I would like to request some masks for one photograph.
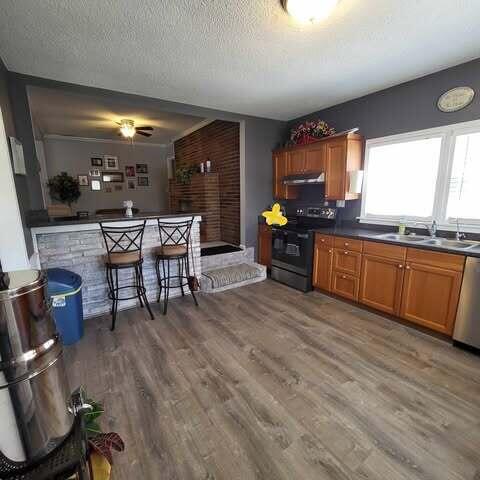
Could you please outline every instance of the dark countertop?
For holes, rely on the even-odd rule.
[[[32,218],[27,224],[28,228],[42,227],[89,224],[101,222],[130,221],[128,220],[145,220],[159,218],[170,218],[194,216],[201,216],[201,213],[193,212],[181,212],[173,213],[168,211],[166,212],[140,212],[130,217],[118,214],[92,215],[83,218],[73,217],[61,217],[53,218],[49,217],[37,218]]]
[[[379,238],[379,235],[391,233],[397,233],[387,230],[383,231],[374,229],[347,227],[338,227],[330,228],[325,228],[312,229],[312,231],[319,233],[357,239],[403,246],[440,252],[457,254],[465,256],[480,257],[480,246],[472,249],[465,249],[441,246],[420,244],[402,240],[391,240],[383,238]],[[440,236],[437,238],[444,238]]]

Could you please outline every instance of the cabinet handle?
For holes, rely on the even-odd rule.
[[[334,251],[331,249],[328,250],[330,254],[331,253]]]
[[[320,242],[324,243],[326,241],[324,239],[320,239]]]
[[[348,251],[344,251],[344,254],[347,255],[348,253]]]
[[[342,279],[346,279],[346,276],[344,275],[341,276]]]
[[[407,264],[405,268],[408,270],[410,270],[410,266],[408,265]]]
[[[348,241],[347,243],[346,241],[344,244],[345,247],[348,247],[349,245]]]
[[[399,263],[398,268],[402,269],[404,267],[402,266],[404,265],[400,264]]]

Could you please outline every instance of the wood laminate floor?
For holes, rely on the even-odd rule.
[[[167,317],[162,316],[156,306],[154,322],[140,309],[119,313],[116,332],[109,332],[109,317],[87,320],[85,338],[66,353],[72,387],[83,383],[91,395],[105,403],[107,411],[103,423],[105,429],[119,432],[126,441],[127,451],[115,455],[113,479],[286,480],[320,479],[437,480],[480,479],[480,357],[456,349],[445,342],[318,293],[303,294],[270,280],[220,294],[200,296],[200,307],[196,310],[190,298],[171,300]]]

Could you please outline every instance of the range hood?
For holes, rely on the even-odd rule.
[[[299,185],[316,184],[320,184],[325,182],[325,174],[322,172],[317,172],[313,173],[308,173],[289,175],[285,176],[282,180],[285,185]]]

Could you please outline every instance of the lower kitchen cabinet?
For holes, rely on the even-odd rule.
[[[460,292],[463,272],[445,268],[416,263],[408,263],[405,268],[405,274],[400,315],[404,319],[448,335],[452,335]]]
[[[266,266],[271,269],[272,245],[272,231],[271,227],[265,224],[258,224],[257,257],[258,263]]]
[[[333,264],[333,270],[355,276],[360,276],[361,266],[361,261],[362,257],[361,253],[336,248],[334,251]]]
[[[461,255],[430,251],[374,242],[354,240],[350,246],[353,250],[345,250],[331,247],[346,246],[346,238],[316,234],[313,281],[315,287],[363,304],[377,310],[387,313],[447,335],[452,335],[455,321],[463,274],[465,257]]]
[[[402,287],[404,275],[404,264],[399,260],[373,256],[367,254],[363,256],[362,265],[362,272],[359,296],[359,302],[375,309],[394,315],[399,315],[400,311]]]
[[[354,276],[335,271],[334,270],[332,277],[332,283],[331,292],[335,294],[346,298],[354,301],[358,300],[359,284],[359,278]]]
[[[315,243],[314,255],[313,276],[312,282],[314,287],[327,291],[331,290],[332,267],[333,255],[333,248],[323,244],[326,240],[324,237],[319,239],[318,236]]]

